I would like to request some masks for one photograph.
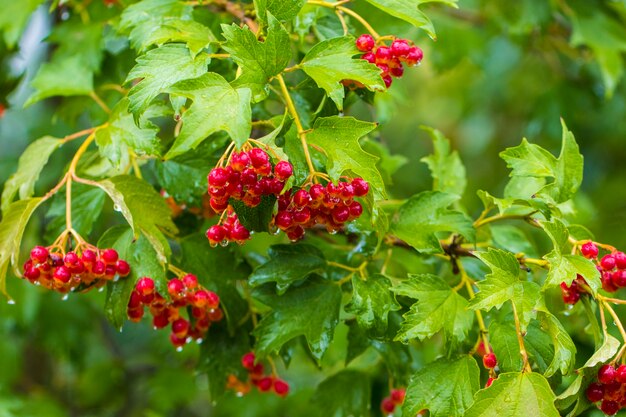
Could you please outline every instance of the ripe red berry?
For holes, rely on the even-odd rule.
[[[127,276],[130,272],[130,265],[124,260],[118,260],[116,264],[116,271],[119,276],[123,277]]]
[[[198,285],[198,280],[196,276],[192,274],[188,274],[184,276],[183,275],[182,282],[187,289],[195,289]]]
[[[287,161],[279,161],[274,168],[274,173],[277,178],[281,180],[286,180],[293,175],[293,168],[291,164]]]
[[[613,274],[612,272],[604,271],[601,275],[601,279],[602,287],[605,291],[609,292],[613,292],[617,291],[618,287],[613,283],[613,279],[612,278]]]
[[[106,268],[106,264],[102,261],[101,260],[97,260],[93,265],[91,269],[92,273],[97,276],[101,276],[105,274]]]
[[[256,359],[255,355],[253,352],[249,352],[245,354],[244,354],[241,360],[242,365],[245,369],[250,370],[254,369],[254,364]]]
[[[222,212],[228,208],[228,199],[221,200],[215,198],[211,198],[210,201],[210,205],[213,210],[218,213]]]
[[[269,163],[269,155],[263,150],[259,148],[252,148],[248,153],[252,166],[256,168],[260,167],[265,166]]]
[[[616,370],[615,380],[619,383],[622,384],[626,383],[626,365],[622,364]]]
[[[294,220],[292,215],[290,212],[286,211],[281,211],[276,214],[275,218],[275,222],[276,226],[284,230],[289,228],[294,224]]]
[[[243,226],[239,224],[233,227],[230,234],[232,240],[242,242],[250,238],[250,232]]]
[[[391,48],[385,46],[381,46],[376,49],[375,54],[378,62],[385,62],[390,59],[392,58]]]
[[[198,290],[193,294],[192,299],[192,304],[197,307],[202,308],[206,307],[208,303],[209,299],[209,295],[208,291],[204,290]]]
[[[611,276],[612,281],[615,286],[622,288],[622,287],[626,287],[626,270],[619,270],[612,273]]]
[[[251,161],[248,153],[244,152],[236,153],[236,152],[232,154],[230,163],[230,167],[236,172],[240,172],[247,168]]]
[[[324,197],[326,193],[324,187],[320,184],[313,184],[309,190],[309,193],[312,199],[312,201],[321,201]]]
[[[170,335],[170,341],[175,347],[180,349],[181,348],[186,344],[186,337],[184,338],[179,338],[176,334],[172,333]]]
[[[376,58],[375,54],[371,53],[372,52],[367,52],[361,56],[361,59],[363,59],[373,64],[376,62]]]
[[[412,47],[410,52],[409,53],[406,57],[406,61],[407,65],[412,66],[414,66],[420,63],[423,58],[423,51],[418,47]]]
[[[495,379],[496,378],[490,377],[489,377],[485,385],[485,388],[489,388],[493,383]]]
[[[113,249],[105,249],[101,254],[101,258],[105,263],[110,264],[114,264],[118,261],[119,256],[117,251]]]
[[[304,236],[305,233],[304,228],[300,227],[302,226],[298,226],[291,229],[287,232],[287,236],[290,240],[294,242],[300,239]]]
[[[401,405],[404,401],[406,393],[406,390],[403,388],[399,389],[395,389],[391,390],[390,395],[390,397],[395,404],[397,405]]]
[[[220,300],[219,296],[215,293],[211,291],[207,291],[208,295],[207,302],[207,307],[210,311],[211,310],[218,308]]]
[[[616,260],[612,254],[607,254],[601,259],[600,263],[603,269],[609,271],[615,268],[616,264]]]
[[[382,400],[381,404],[381,408],[382,412],[386,414],[390,414],[394,412],[396,406],[390,397],[386,397]]]
[[[95,252],[91,250],[87,249],[88,250],[83,251],[81,257],[82,261],[86,264],[92,264],[97,261],[97,256]]]
[[[297,191],[296,192],[293,197],[293,201],[296,206],[303,207],[309,205],[312,200],[311,195],[306,190],[302,189],[301,189]]]
[[[272,389],[273,383],[273,378],[271,377],[265,377],[260,379],[257,383],[257,386],[260,392],[266,392]]]
[[[155,289],[155,285],[154,280],[148,277],[143,277],[138,281],[136,285],[136,289],[140,294],[145,296],[148,295],[153,294],[153,293]]]
[[[497,363],[497,359],[494,353],[489,353],[483,356],[483,363],[484,367],[488,369],[492,369],[496,367]]]
[[[213,244],[216,244],[221,242],[225,239],[226,235],[226,231],[224,229],[221,225],[213,225],[207,230],[206,235],[207,239]]]
[[[597,402],[603,399],[604,395],[604,389],[602,385],[598,383],[594,383],[590,384],[586,391],[586,395],[589,401],[593,403]]]
[[[141,308],[130,308],[127,310],[127,314],[130,320],[136,322],[140,321],[144,314],[144,310],[140,307]]]
[[[54,279],[63,283],[66,283],[70,281],[71,277],[71,273],[69,268],[65,266],[60,266],[55,269],[53,276]]]
[[[367,34],[362,34],[364,35],[359,36],[356,41],[356,46],[359,50],[363,52],[367,52],[371,51],[374,47],[375,45],[375,41],[373,37],[371,35]]]
[[[621,270],[626,268],[626,254],[622,252],[617,252],[613,254],[614,260],[615,258],[616,267]]]
[[[174,278],[168,282],[168,292],[172,298],[177,298],[181,296],[185,289],[185,287],[183,283],[180,279],[176,278]]]
[[[289,391],[289,386],[287,382],[278,378],[276,378],[273,385],[274,391],[279,396],[283,397],[287,395]]]
[[[214,187],[220,187],[224,186],[227,182],[229,178],[230,173],[224,168],[219,167],[211,170],[208,176],[207,181],[208,179],[208,184]]]
[[[166,312],[164,313],[158,314],[153,317],[153,327],[156,329],[162,329],[168,326],[169,324],[168,314]]]
[[[340,207],[335,207],[332,212],[332,217],[334,222],[341,224],[347,221],[350,215],[350,212],[348,208],[344,206],[338,206]]]
[[[128,308],[137,308],[141,306],[141,296],[137,291],[133,291],[130,296],[128,304]]]
[[[402,39],[397,39],[392,43],[391,48],[392,55],[396,57],[406,57],[409,53],[411,51],[411,47],[406,40]]]
[[[25,264],[24,269],[24,274],[23,272],[24,277],[31,281],[35,281],[39,278],[41,274],[40,270],[34,267],[31,262],[30,264]]]
[[[49,253],[48,249],[42,246],[35,246],[31,251],[30,256],[32,260],[38,263],[42,263],[48,260]]]
[[[188,321],[183,318],[180,318],[172,322],[172,331],[177,337],[182,338],[186,338],[188,333],[189,328],[190,326]]]
[[[604,413],[609,416],[613,416],[614,415],[619,411],[620,407],[619,403],[609,400],[603,400],[600,406],[600,410]]]
[[[360,197],[366,196],[369,191],[369,185],[366,181],[361,178],[356,178],[352,180],[352,185],[354,189],[355,196]]]
[[[295,223],[300,224],[304,224],[308,222],[311,218],[311,210],[306,207],[302,209],[293,213],[293,219]]]
[[[599,369],[598,374],[598,381],[602,383],[603,384],[608,384],[612,383],[615,379],[616,375],[616,370],[613,366],[609,364],[605,364]]]
[[[350,215],[351,217],[356,218],[360,217],[363,211],[363,209],[362,205],[358,202],[354,201],[349,207]]]
[[[400,65],[400,66],[390,68],[390,74],[395,77],[399,78],[403,76],[404,72],[404,67]]]
[[[593,242],[589,241],[581,246],[581,252],[583,256],[589,259],[595,259],[598,255],[599,252],[598,248]]]

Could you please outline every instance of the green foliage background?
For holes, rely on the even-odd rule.
[[[558,117],[564,118],[577,139],[585,159],[584,183],[576,198],[578,210],[570,216],[573,222],[584,224],[595,232],[596,239],[626,249],[626,82],[622,79],[626,46],[626,2],[591,0],[522,0],[508,3],[498,0],[460,0],[458,10],[432,5],[424,6],[438,33],[436,42],[401,21],[382,16],[363,1],[355,6],[365,17],[372,16],[380,33],[393,33],[415,40],[426,52],[421,69],[407,72],[406,78],[395,82],[389,93],[376,95],[376,117],[382,124],[382,139],[393,154],[406,158],[388,190],[391,198],[404,198],[430,188],[432,179],[420,159],[431,153],[431,141],[421,125],[432,126],[442,131],[458,151],[468,170],[467,205],[475,216],[482,208],[473,190],[484,189],[499,196],[508,179],[508,169],[497,153],[518,144],[522,136],[558,154],[562,129]],[[63,301],[55,294],[42,292],[20,280],[9,277],[9,289],[17,303],[0,305],[0,416],[146,416],[297,416],[324,415],[314,408],[329,401],[320,397],[309,403],[318,383],[342,367],[348,328],[339,325],[335,342],[323,360],[323,372],[309,362],[297,361],[283,374],[297,390],[286,400],[254,393],[242,400],[232,395],[213,408],[206,376],[196,374],[198,347],[186,348],[183,353],[173,352],[166,335],[151,330],[146,322],[118,333],[103,317],[104,295],[95,293]],[[0,74],[1,100],[10,106],[0,121],[0,184],[15,171],[18,157],[31,140],[49,134],[61,137],[87,123],[88,114],[77,117],[88,99],[76,98],[59,107],[54,99],[22,109],[26,91],[11,92],[16,83],[3,78],[10,70]],[[72,143],[53,158],[37,184],[37,190],[47,190],[56,183],[64,162],[76,149]],[[30,223],[22,248],[28,248],[42,241],[46,219],[39,217]],[[416,364],[432,361],[437,351],[426,342],[421,345],[423,357],[414,358]],[[358,359],[357,367],[366,371],[377,364],[372,352]],[[113,209],[106,205],[108,214],[96,227],[95,236],[112,224]],[[594,347],[575,337],[581,358],[588,357]],[[374,380],[380,396],[372,399],[375,413],[388,381]],[[0,59],[5,66],[16,56],[1,45]],[[40,60],[28,57],[31,64],[23,82],[34,75]],[[350,111],[356,115],[372,111],[359,103]],[[1,0],[0,7],[6,11],[6,1]]]

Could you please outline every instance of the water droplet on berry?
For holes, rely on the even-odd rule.
[[[61,299],[62,301],[66,301],[69,297],[69,294],[65,294]]]
[[[214,248],[218,246],[218,243],[216,242],[210,242],[210,246]]]
[[[224,247],[228,246],[229,242],[228,240],[224,240],[220,242],[220,246]]]

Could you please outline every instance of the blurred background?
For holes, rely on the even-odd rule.
[[[381,121],[380,136],[392,153],[406,158],[388,191],[395,198],[404,198],[432,186],[428,170],[419,160],[431,152],[431,144],[421,125],[437,128],[451,140],[467,167],[469,184],[463,201],[474,216],[482,209],[474,191],[481,189],[500,196],[509,174],[498,153],[507,147],[518,145],[523,137],[559,154],[562,117],[575,136],[585,158],[585,177],[573,220],[590,228],[598,240],[626,249],[626,83],[623,76],[626,53],[626,0],[593,0],[460,0],[458,9],[427,5],[423,8],[432,19],[437,32],[437,41],[395,19],[374,19],[374,25],[381,34],[396,34],[412,39],[426,51],[422,67],[410,71],[385,94],[377,95],[373,108],[356,102],[351,112]],[[163,334],[151,331],[147,322],[121,333],[109,326],[102,315],[103,296],[97,293],[62,301],[58,295],[45,293],[9,276],[9,291],[17,301],[16,305],[0,304],[0,416],[247,416],[308,415],[308,398],[321,377],[312,369],[290,368],[285,377],[300,390],[287,400],[253,394],[253,402],[233,396],[211,412],[207,378],[194,372],[198,355],[195,347],[176,354]],[[62,109],[54,99],[23,109],[23,104],[30,91],[28,83],[52,49],[46,41],[52,16],[41,6],[29,22],[18,51],[0,42],[0,102],[5,108],[0,119],[0,185],[16,170],[18,157],[30,141],[45,135],[62,136],[93,124],[80,99],[64,102]],[[38,184],[39,192],[53,186],[73,149],[63,149],[54,156]],[[25,236],[24,249],[41,242],[47,219],[42,215],[32,221]],[[375,12],[363,2],[354,2],[365,17]],[[6,29],[11,16],[3,10],[0,25]],[[326,360],[331,368],[336,354],[331,350]],[[340,329],[338,339],[345,340],[345,329]]]

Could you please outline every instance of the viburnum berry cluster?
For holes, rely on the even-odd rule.
[[[621,288],[626,288],[626,254],[620,251],[614,250],[598,259],[600,251],[596,243],[589,241],[580,246],[580,250],[581,254],[588,259],[595,261],[596,267],[601,275],[602,288],[608,292],[614,292]],[[565,303],[573,305],[579,300],[581,295],[589,293],[587,283],[581,275],[578,275],[569,287],[565,282],[561,283],[562,296]]]
[[[365,197],[369,191],[369,184],[361,178],[356,178],[350,181],[340,181],[336,184],[329,181],[325,187],[320,184],[314,184],[308,187],[297,190],[293,189],[281,195],[278,200],[278,211],[274,219],[275,226],[285,232],[292,242],[298,240],[304,236],[305,230],[319,224],[325,226],[329,233],[335,233],[342,229],[344,224],[360,217],[363,211],[363,207],[359,202],[354,200],[355,197]]]
[[[289,384],[285,381],[273,374],[265,374],[263,363],[256,363],[256,355],[252,352],[248,352],[242,356],[241,361],[242,365],[248,372],[248,381],[244,382],[240,381],[236,376],[230,374],[227,384],[227,388],[234,390],[241,396],[249,392],[252,385],[256,386],[259,392],[267,392],[272,391],[279,396],[284,397],[289,393]]]
[[[402,405],[404,401],[406,394],[406,388],[397,388],[391,390],[389,396],[385,397],[381,402],[381,409],[384,414],[389,415],[394,414],[395,408]]]
[[[423,51],[407,39],[394,39],[389,47],[384,43],[377,42],[370,34],[363,34],[357,38],[356,43],[357,48],[365,53],[360,57],[375,65],[381,70],[381,75],[388,89],[391,85],[394,77],[399,78],[404,74],[404,64],[410,67],[418,65],[423,58]]]
[[[229,200],[234,199],[242,202],[249,207],[257,207],[261,202],[263,196],[279,196],[284,188],[287,180],[293,175],[293,166],[287,161],[280,161],[273,167],[268,153],[261,148],[253,148],[248,151],[233,152],[227,166],[213,168],[208,175],[208,193],[211,197],[210,204],[215,212],[222,213],[228,210],[223,222],[210,228],[207,232],[207,239],[214,245],[233,241],[241,243],[250,238],[250,233],[239,221],[236,213],[229,208]]]
[[[127,314],[130,320],[137,322],[141,320],[144,315],[144,307],[148,307],[152,317],[152,322],[155,329],[161,329],[171,325],[170,341],[179,351],[186,344],[193,340],[202,341],[212,322],[220,321],[223,317],[223,313],[219,306],[220,300],[218,294],[207,290],[199,284],[196,275],[188,274],[180,278],[171,279],[168,283],[168,289],[169,299],[164,298],[156,289],[154,280],[148,277],[141,278],[136,284],[128,303]],[[187,311],[190,307],[189,319],[185,318],[181,311]]]
[[[616,414],[619,410],[626,407],[626,365],[621,365],[616,368],[610,364],[605,364],[598,370],[597,377],[597,381],[590,384],[586,390],[586,395],[589,401],[598,405],[598,408],[607,415],[611,416]]]
[[[101,288],[108,282],[121,277],[126,277],[130,272],[130,265],[124,260],[119,258],[118,252],[113,249],[99,249],[92,247],[83,250],[80,246],[77,251],[69,251],[65,253],[61,247],[57,245],[48,247],[36,246],[31,250],[29,258],[23,266],[23,277],[27,279],[32,283],[65,294],[75,290],[86,291],[92,288]]]

